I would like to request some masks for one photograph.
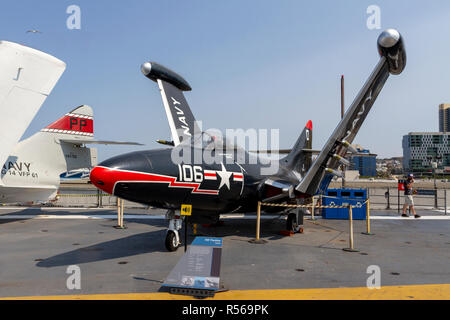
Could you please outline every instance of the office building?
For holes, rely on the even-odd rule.
[[[439,107],[439,131],[442,132],[449,132],[450,130],[450,104],[440,104]]]
[[[411,132],[407,135],[403,136],[403,166],[406,173],[433,173],[432,162],[437,162],[438,165],[437,172],[442,173],[450,173],[450,133],[440,132]]]
[[[377,176],[376,165],[376,160],[377,154],[371,154],[369,150],[363,148],[359,145],[354,145],[358,153],[362,153],[366,155],[360,156],[356,155],[352,155],[350,161],[351,162],[350,169],[359,171],[360,176],[365,177],[373,177]]]

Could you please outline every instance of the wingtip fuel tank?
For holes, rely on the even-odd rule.
[[[406,65],[406,53],[405,48],[401,34],[397,30],[393,29],[388,29],[383,31],[378,38],[377,45],[380,56],[384,56],[387,60],[389,67],[389,72],[392,74],[397,75],[402,72]]]

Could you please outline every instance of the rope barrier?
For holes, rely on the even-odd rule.
[[[333,196],[321,195],[322,198],[325,198],[336,199],[348,201],[346,200],[356,201],[360,201],[364,199],[361,198],[357,199],[347,198],[337,197]]]
[[[113,196],[109,194],[99,194],[101,195],[94,194],[90,195],[92,194],[85,195],[79,194],[58,194],[57,197],[100,197],[98,196],[104,197]]]
[[[313,206],[312,204],[306,205],[285,204],[268,203],[261,202],[260,204],[261,206],[280,207],[302,208],[310,208]],[[318,205],[320,206],[314,205],[314,209],[315,208],[348,208],[351,206],[349,205]],[[356,205],[351,205],[352,208],[359,208],[366,204],[369,200],[366,200],[360,204]]]
[[[370,234],[370,226],[369,203],[370,199],[367,199],[362,202],[355,205],[345,204],[347,205],[315,205],[313,196],[313,201],[309,204],[305,205],[299,204],[291,204],[269,203],[265,203],[258,200],[257,209],[257,216],[256,235],[256,239],[249,241],[252,243],[264,243],[264,240],[260,240],[260,214],[262,206],[275,207],[298,208],[310,208],[314,211],[315,208],[347,208],[349,211],[349,248],[345,248],[342,250],[349,252],[359,252],[354,248],[353,227],[353,214],[352,212],[353,208],[362,208],[366,203],[367,205],[366,211],[367,217],[367,230],[365,234]],[[361,201],[363,199],[344,199],[347,200]],[[313,212],[312,215],[313,218]]]

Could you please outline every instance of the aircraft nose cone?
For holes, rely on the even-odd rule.
[[[102,167],[95,167],[91,170],[90,175],[90,181],[98,188],[110,194],[114,193],[113,192],[114,182],[114,178],[110,168]]]

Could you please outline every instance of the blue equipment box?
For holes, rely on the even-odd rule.
[[[340,206],[342,205],[346,206],[348,205],[357,206],[352,208],[352,215],[353,219],[358,220],[366,220],[366,213],[367,205],[365,202],[367,198],[367,189],[329,189],[325,192],[325,196],[322,197],[322,201],[323,205],[336,205]],[[349,208],[322,208],[322,217],[325,219],[338,219],[349,220]]]

